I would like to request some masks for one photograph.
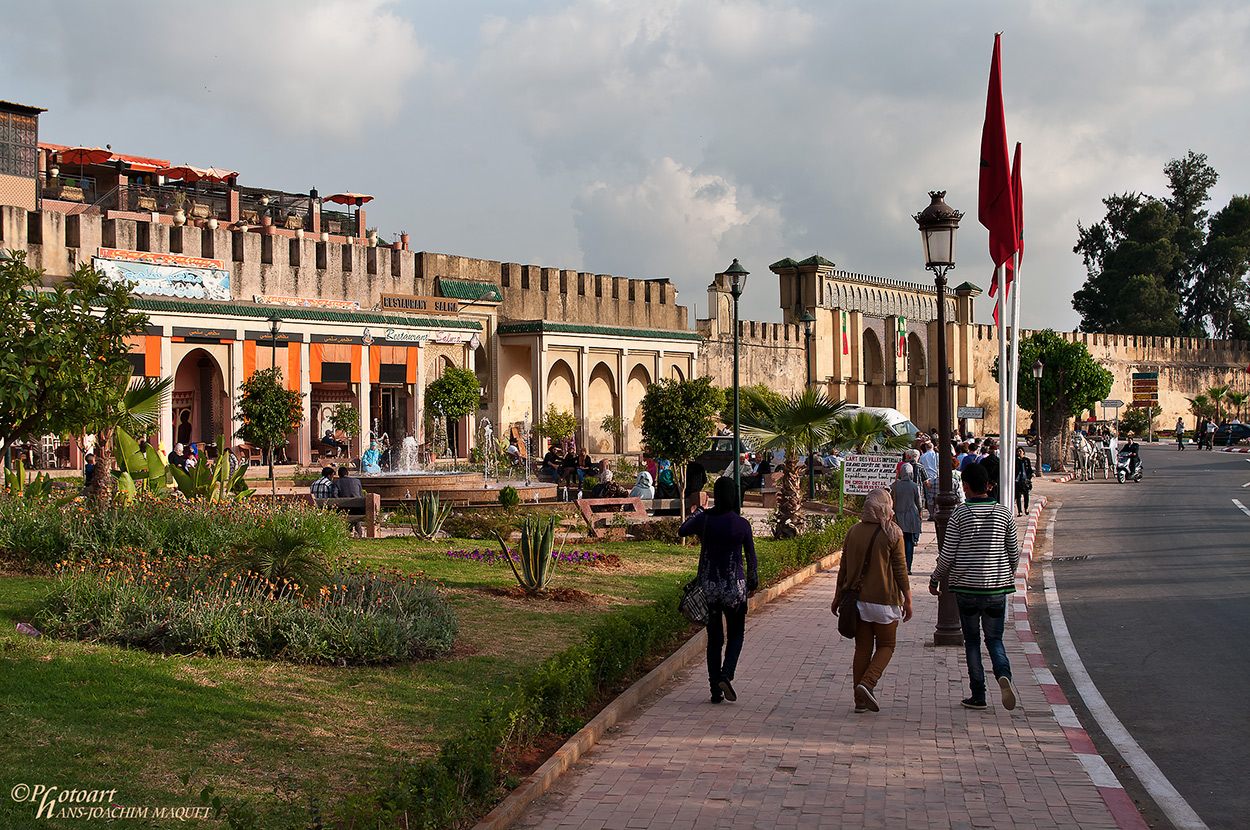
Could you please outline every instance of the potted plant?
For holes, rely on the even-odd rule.
[[[182,191],[178,191],[173,194],[173,200],[175,207],[173,218],[174,224],[180,226],[184,225],[186,221],[186,213],[185,209],[186,195]]]

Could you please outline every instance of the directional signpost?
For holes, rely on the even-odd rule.
[[[1133,407],[1143,407],[1147,409],[1148,423],[1148,441],[1152,441],[1152,420],[1149,416],[1151,408],[1158,405],[1158,372],[1140,372],[1132,374]]]
[[[1111,399],[1100,401],[1099,405],[1103,410],[1103,420],[1106,421],[1105,413],[1105,409],[1110,408],[1116,410],[1115,418],[1116,424],[1116,434],[1118,438],[1119,428],[1118,422],[1119,418],[1118,409],[1124,406],[1124,402],[1119,400]]]

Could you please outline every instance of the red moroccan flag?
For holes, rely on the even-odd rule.
[[[1005,125],[1000,68],[1000,35],[996,34],[991,66],[985,119],[983,127],[980,161],[978,219],[989,231],[989,251],[995,265],[1001,265],[1012,257],[1019,239],[1015,223],[1016,213],[1013,203],[1011,174]]]
[[[1013,204],[1015,212],[1015,223],[1017,234],[1017,252],[1020,263],[1023,259],[1024,249],[1023,194],[1022,189],[1021,166],[1021,144],[1017,141],[1012,168],[1012,182]],[[1005,278],[1007,287],[1010,290],[1015,275],[1013,261],[1009,258],[1004,265],[1006,272]],[[990,296],[996,295],[997,290],[997,280],[991,280]],[[996,302],[993,318],[996,324],[999,322],[999,307]]]

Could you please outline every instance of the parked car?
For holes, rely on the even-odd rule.
[[[732,436],[714,436],[709,438],[709,447],[693,460],[702,465],[710,477],[714,477],[727,468],[734,458]],[[754,451],[743,438],[740,443],[741,452],[746,453]]]
[[[1218,428],[1214,434],[1213,441],[1214,445],[1225,445],[1230,446],[1250,439],[1250,425],[1238,422],[1231,422]]]

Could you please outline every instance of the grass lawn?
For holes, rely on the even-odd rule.
[[[489,693],[513,682],[520,673],[580,640],[593,622],[621,607],[646,602],[693,571],[699,548],[652,543],[608,543],[582,547],[620,558],[618,567],[559,565],[554,583],[590,594],[582,603],[524,599],[490,592],[517,584],[508,566],[450,559],[445,551],[486,547],[482,540],[443,540],[433,543],[405,538],[352,541],[348,554],[369,564],[425,572],[445,585],[458,614],[460,629],[454,654],[446,660],[381,667],[326,667],[186,655],[159,655],[107,646],[29,637],[15,632],[17,622],[29,622],[51,579],[17,575],[0,577],[0,775],[6,796],[0,800],[0,828],[34,824],[35,804],[14,804],[8,795],[17,783],[84,789],[117,789],[116,804],[156,807],[196,807],[199,790],[208,783],[223,795],[246,796],[271,809],[293,789],[300,804],[308,794],[330,808],[359,781],[399,760],[430,754],[473,717]],[[192,772],[191,789],[178,779]]]

